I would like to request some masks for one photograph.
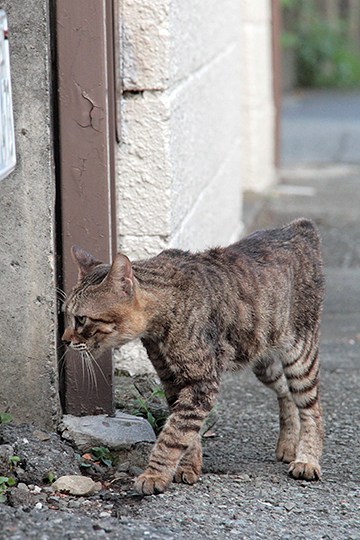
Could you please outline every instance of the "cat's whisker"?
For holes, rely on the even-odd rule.
[[[80,353],[81,359],[82,375],[82,381],[84,385],[85,377],[85,368],[84,364],[85,364],[84,354],[81,350]]]
[[[110,387],[109,382],[106,378],[103,370],[100,365],[97,361],[93,355],[90,351],[87,351],[90,357],[92,362],[96,365],[102,376],[104,380],[108,387],[109,385]]]
[[[85,362],[88,370],[89,378],[91,383],[91,387],[95,387],[96,391],[98,388],[98,386],[96,374],[94,366],[92,362],[92,358],[89,352],[90,351],[84,351],[85,358]]]
[[[57,287],[56,286],[55,290],[57,294],[62,300],[66,300],[67,296],[66,294],[61,288]]]
[[[66,360],[66,356],[69,350],[67,347],[66,349],[60,358],[58,362],[59,370],[59,377],[61,380],[64,375],[64,372]]]

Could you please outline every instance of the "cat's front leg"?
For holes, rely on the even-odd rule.
[[[200,476],[202,465],[202,453],[201,438],[199,434],[192,444],[185,453],[180,462],[176,470],[174,480],[179,483],[192,484],[196,483]]]
[[[201,383],[186,387],[181,390],[176,404],[164,427],[152,452],[147,469],[135,481],[135,489],[144,496],[163,492],[173,480],[180,461],[183,457],[186,460],[186,452],[199,443],[199,433],[203,422],[210,411],[215,401],[217,391],[214,391],[214,384]],[[194,483],[198,478],[200,470],[194,476],[187,475],[188,483]],[[185,467],[189,465],[186,461]]]

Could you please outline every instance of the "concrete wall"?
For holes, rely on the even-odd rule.
[[[273,93],[273,71],[272,67],[271,0],[245,0],[241,2],[242,28],[243,41],[241,51],[242,79],[243,83],[241,96],[242,100],[242,153],[241,174],[243,181],[243,188],[247,190],[263,191],[275,181],[274,149],[275,113]]]
[[[209,1],[205,3],[200,0],[159,0],[149,3],[142,0],[124,0],[122,6],[123,65],[122,134],[118,158],[118,178],[119,246],[132,257],[155,254],[168,245],[199,250],[215,244],[226,244],[238,237],[241,229],[240,127],[241,123],[240,7],[237,0]]]
[[[25,7],[23,0],[5,0],[1,3],[8,16],[10,41],[13,96],[18,164],[14,172],[0,183],[0,288],[1,292],[0,313],[0,362],[1,368],[0,391],[0,412],[7,408],[16,420],[35,422],[37,426],[54,427],[58,415],[57,370],[55,353],[56,313],[54,262],[54,179],[50,122],[49,41],[47,1],[27,0]]]

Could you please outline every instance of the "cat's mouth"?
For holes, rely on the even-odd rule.
[[[84,343],[72,343],[72,341],[69,345],[69,347],[75,350],[80,351],[84,351],[88,352],[88,348],[86,344]]]

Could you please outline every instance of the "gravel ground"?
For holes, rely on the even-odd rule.
[[[257,226],[271,226],[283,223],[296,216],[306,215],[316,220],[323,236],[328,282],[323,325],[321,354],[322,362],[321,387],[326,429],[322,482],[295,481],[287,476],[286,466],[275,462],[274,452],[278,428],[275,396],[259,383],[250,372],[228,373],[224,377],[213,436],[204,439],[204,471],[198,485],[190,486],[173,484],[165,494],[141,498],[133,493],[132,478],[137,468],[124,471],[114,483],[110,477],[103,477],[103,489],[91,497],[78,497],[56,494],[43,480],[51,469],[56,475],[78,471],[78,456],[55,435],[33,430],[26,426],[18,428],[4,427],[1,442],[7,442],[20,455],[26,455],[21,480],[28,488],[11,487],[7,504],[0,504],[0,539],[90,539],[97,538],[120,539],[163,539],[170,540],[215,538],[268,539],[328,539],[339,540],[360,539],[360,443],[359,435],[360,415],[360,323],[359,290],[360,274],[358,204],[360,193],[360,171],[356,169],[335,175],[324,169],[299,176],[298,172],[287,173],[282,181],[285,186],[316,186],[315,193],[311,196],[289,194],[276,189],[267,200],[258,202]]]

